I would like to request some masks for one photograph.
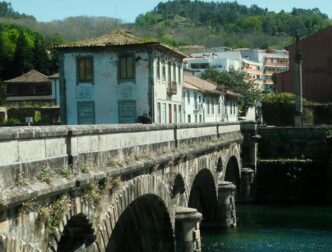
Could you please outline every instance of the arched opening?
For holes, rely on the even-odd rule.
[[[217,164],[217,172],[219,173],[223,171],[223,167],[222,160],[219,156]]]
[[[94,232],[91,225],[86,217],[82,213],[72,217],[67,224],[62,234],[58,247],[57,251],[61,252],[62,251],[70,252],[75,251],[89,247],[96,239]]]
[[[171,198],[175,200],[175,204],[179,206],[186,206],[186,201],[184,193],[185,193],[185,186],[183,178],[179,173],[175,178],[171,194]]]
[[[240,191],[240,171],[239,167],[238,162],[235,156],[232,156],[229,160],[226,168],[224,181],[225,180],[226,181],[232,182],[235,186],[236,184],[236,194],[239,195]]]
[[[200,212],[201,212],[203,216],[202,225],[205,225],[212,222],[216,219],[217,215],[217,194],[215,185],[213,177],[211,173],[208,169],[202,169],[196,176],[193,183],[190,194],[188,207],[192,208],[196,208]]]
[[[173,236],[173,231],[169,214],[164,202],[157,196],[152,194],[148,194],[138,198],[127,207],[120,217],[115,226],[108,244],[106,251],[121,251],[119,252],[130,251],[142,252],[149,251],[174,251]]]

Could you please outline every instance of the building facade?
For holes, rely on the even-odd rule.
[[[55,75],[51,78],[35,70],[32,70],[22,75],[6,81],[4,82],[6,86],[6,102],[12,104],[22,105],[27,104],[38,104],[42,105],[45,104],[53,106],[54,105],[59,105],[59,87],[56,81]]]
[[[60,54],[60,83],[61,105],[61,119],[64,124],[72,124],[135,123],[139,117],[146,113],[155,123],[173,123],[182,122],[182,100],[183,70],[182,62],[184,55],[158,42],[151,42],[143,40],[126,31],[117,31],[97,38],[58,47]]]
[[[272,78],[272,74],[283,72],[288,70],[288,52],[285,50],[275,50],[267,49],[269,50],[249,49],[237,49],[233,51],[227,51],[196,53],[192,54],[191,57],[186,59],[186,66],[188,69],[195,70],[197,75],[200,75],[209,67],[219,70],[232,70],[241,71],[246,74],[246,79],[254,82],[257,88],[261,90],[276,90]]]
[[[236,94],[228,90],[218,90],[216,83],[206,80],[204,80],[196,76],[191,75],[187,73],[188,74],[184,74],[183,99],[184,113],[184,122],[189,123],[219,122],[231,122],[238,121],[238,108],[237,104],[239,95]]]
[[[303,97],[311,101],[322,102],[332,102],[332,30],[331,26],[308,37],[304,38],[299,41],[300,50],[302,54],[302,76],[303,84],[302,82]],[[289,71],[277,75],[277,92],[286,92],[295,93],[295,58],[296,48],[294,44],[287,47],[289,54],[290,63],[289,66]]]

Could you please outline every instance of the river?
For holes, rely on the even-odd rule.
[[[312,252],[321,251],[332,252],[332,207],[302,206],[282,206],[260,205],[237,205],[238,226],[236,229],[222,230],[202,230],[202,240],[203,252],[215,252],[219,251],[224,252],[240,252],[253,251],[257,252],[276,251],[284,252],[291,251]]]

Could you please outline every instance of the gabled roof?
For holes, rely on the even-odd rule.
[[[59,73],[56,73],[47,77],[50,79],[58,79],[59,77]]]
[[[84,47],[100,47],[113,46],[130,45],[151,44],[159,43],[155,41],[150,41],[139,38],[133,35],[131,32],[123,30],[118,30],[111,33],[105,34],[101,36],[95,38],[87,39],[82,41],[74,42],[69,44],[63,45],[58,46],[57,48],[61,48]]]
[[[55,48],[60,49],[58,50],[65,49],[72,49],[95,48],[115,47],[126,46],[143,46],[141,45],[150,46],[155,46],[164,49],[169,50],[175,53],[182,58],[188,57],[177,50],[168,46],[164,45],[157,41],[153,40],[148,40],[137,37],[133,35],[130,31],[122,30],[116,30],[116,31],[94,38],[89,39],[68,44],[60,45]]]
[[[46,83],[50,82],[50,79],[45,75],[41,73],[36,70],[32,70],[22,75],[12,79],[8,80],[5,81],[6,84],[21,83]]]
[[[201,90],[202,91],[208,92],[212,91],[216,91],[217,85],[216,83],[211,81],[202,79],[196,76],[192,76],[184,75],[184,83],[190,84],[191,85]]]

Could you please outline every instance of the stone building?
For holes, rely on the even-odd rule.
[[[331,26],[301,40],[300,39],[299,46],[303,57],[302,62],[302,74],[303,82],[302,86],[303,90],[303,97],[309,100],[319,102],[332,102],[332,26]],[[295,59],[296,47],[294,43],[288,47],[290,63],[289,66],[289,71],[277,75],[277,92],[286,92],[295,93]]]
[[[219,122],[231,122],[238,121],[238,109],[237,102],[239,95],[227,89],[219,90],[214,82],[202,79],[196,76],[191,75],[187,72],[185,72],[184,77],[183,95],[184,117],[184,121],[187,123]]]
[[[60,54],[60,71],[61,121],[65,124],[88,124],[119,123],[136,123],[138,118],[147,112],[153,123],[173,123],[182,122],[182,93],[183,71],[182,62],[184,55],[158,42],[145,40],[136,37],[128,31],[117,31],[96,38],[57,47]]]

